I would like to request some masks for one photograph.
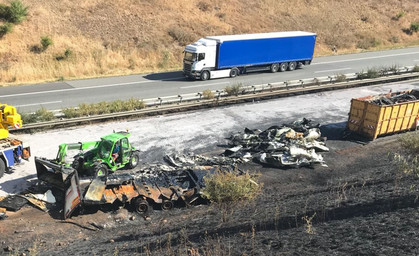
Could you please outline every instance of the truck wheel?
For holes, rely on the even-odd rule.
[[[164,200],[161,205],[162,210],[168,211],[166,210],[171,210],[173,207],[174,206],[172,201],[170,200]]]
[[[279,71],[281,72],[285,72],[287,70],[288,66],[288,64],[286,63],[280,63],[279,66]]]
[[[210,75],[209,71],[205,71],[201,72],[201,79],[202,81],[209,80],[210,76]]]
[[[301,69],[304,64],[301,62],[298,62],[297,65],[298,70],[300,67]]]
[[[150,207],[147,201],[148,200],[146,200],[142,198],[137,198],[133,199],[133,204],[132,202],[135,211],[138,213],[143,214],[147,213],[149,211]]]
[[[128,167],[131,169],[135,168],[138,164],[139,162],[139,157],[138,153],[133,153],[128,164]]]
[[[295,62],[290,62],[288,66],[288,70],[291,71],[295,70],[297,63]]]
[[[107,166],[103,164],[101,164],[97,165],[94,169],[94,175],[95,177],[106,176],[108,175],[108,168]]]
[[[6,170],[6,166],[4,161],[2,161],[4,160],[0,158],[0,178],[3,176]]]
[[[279,63],[275,63],[271,65],[270,70],[273,74],[274,73],[278,72],[278,71],[280,67]]]
[[[237,68],[233,68],[232,70],[231,68],[230,75],[231,79],[232,78],[236,77],[239,73],[239,70]]]

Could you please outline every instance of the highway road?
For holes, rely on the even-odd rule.
[[[419,65],[419,47],[408,48],[391,50],[314,58],[311,65],[291,72],[276,73],[262,72],[246,74],[235,78],[226,78],[203,81],[190,81],[185,79],[180,71],[173,72],[136,75],[67,81],[7,87],[0,87],[0,102],[16,106],[20,112],[31,112],[43,107],[50,110],[54,110],[76,106],[81,103],[92,103],[104,101],[123,100],[131,98],[148,99],[167,96],[201,92],[206,89],[217,90],[223,89],[227,86],[236,84],[251,85],[271,83],[349,73],[365,71],[369,68],[391,67],[395,65],[400,67],[407,66]]]

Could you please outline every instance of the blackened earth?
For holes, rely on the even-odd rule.
[[[176,208],[170,211],[153,210],[148,219],[125,208],[94,212],[76,216],[65,222],[59,220],[53,211],[48,214],[28,206],[0,222],[2,253],[9,254],[34,253],[40,255],[233,255],[419,255],[419,249],[419,178],[404,174],[392,163],[389,157],[392,153],[402,151],[397,144],[398,134],[364,144],[347,140],[328,140],[327,144],[331,151],[323,154],[328,167],[289,169],[276,169],[264,167],[254,163],[243,165],[242,169],[261,172],[262,194],[253,202],[218,205],[202,205],[185,208]]]

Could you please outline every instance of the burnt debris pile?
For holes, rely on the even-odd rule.
[[[280,168],[287,167],[292,167],[311,166],[317,163],[326,166],[322,156],[316,152],[325,152],[329,151],[324,142],[325,138],[321,137],[320,128],[320,124],[312,122],[311,120],[304,118],[300,121],[297,121],[279,126],[273,126],[263,131],[256,129],[253,130],[246,128],[243,133],[239,132],[231,135],[228,139],[230,148],[224,151],[223,155],[232,158],[238,158],[244,161],[254,160],[262,164]]]
[[[410,90],[408,91],[404,91],[392,93],[392,92],[387,93],[387,94],[375,96],[367,100],[368,102],[381,106],[400,104],[402,103],[411,102],[419,100],[419,91],[414,90]]]

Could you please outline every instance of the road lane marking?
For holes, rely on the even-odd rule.
[[[327,70],[321,71],[317,71],[313,73],[321,73],[330,72],[337,71],[348,70],[352,68],[342,68],[340,69]]]
[[[196,85],[188,86],[180,87],[180,89],[186,89],[191,88],[202,87],[215,85],[220,84],[228,84],[231,82],[221,82],[217,83],[205,84],[200,85]]]
[[[41,94],[54,93],[59,92],[57,93],[72,91],[83,90],[99,88],[110,87],[118,86],[123,85],[134,84],[149,83],[158,82],[156,81],[139,81],[139,82],[119,83],[113,84],[101,85],[85,87],[73,88],[67,89],[63,89],[44,91],[35,92],[25,93],[14,94],[6,95],[1,95],[0,98],[12,97],[23,96],[34,95]]]
[[[50,102],[45,102],[37,103],[29,104],[19,105],[15,105],[15,107],[22,107],[33,106],[42,105],[53,104],[58,103],[62,103],[62,101],[54,101]]]
[[[385,58],[390,57],[401,56],[406,55],[410,55],[419,54],[419,52],[413,52],[409,53],[405,53],[395,54],[379,56],[367,57],[363,58],[351,59],[336,61],[321,62],[317,63],[312,63],[311,65],[331,64],[334,63],[348,62],[355,61],[371,59]]]

